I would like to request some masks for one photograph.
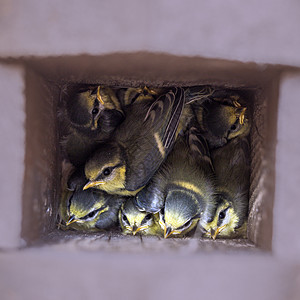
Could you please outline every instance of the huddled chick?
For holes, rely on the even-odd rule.
[[[136,101],[126,107],[126,118],[116,130],[111,140],[106,143],[99,144],[96,150],[87,161],[85,165],[85,176],[89,181],[83,189],[96,188],[111,194],[128,195],[134,195],[144,187],[160,166],[171,150],[176,139],[177,128],[184,105],[184,91],[180,88],[173,88],[166,93],[160,96],[155,100],[146,99],[142,101]]]
[[[151,180],[149,185],[136,195],[136,204],[138,208],[144,211],[154,213],[158,212],[160,218],[159,223],[164,232],[164,237],[173,236],[183,236],[193,230],[199,221],[208,221],[212,220],[216,207],[214,175],[209,153],[206,142],[199,133],[196,128],[192,127],[186,136],[179,137],[175,144],[174,148],[163,165]]]
[[[134,202],[134,197],[130,197],[127,201],[123,203],[119,212],[119,221],[123,234],[135,235],[138,233],[144,235],[155,235],[160,236],[162,235],[162,231],[159,224],[158,214],[154,214],[145,212],[138,209]]]
[[[232,140],[227,144],[224,147],[213,150],[212,153],[217,182],[217,189],[218,205],[214,219],[210,222],[206,222],[202,225],[205,230],[205,235],[214,239],[217,237],[232,237],[236,236],[245,238],[248,213],[249,190],[250,180],[250,155],[249,141],[244,137],[239,137]]]
[[[85,163],[87,159],[96,148],[98,143],[109,140],[112,134],[119,124],[124,120],[125,116],[120,104],[113,90],[107,87],[98,86],[87,90],[83,89],[76,93],[71,92],[65,104],[65,127],[66,134],[62,141],[64,151],[70,162],[75,166],[79,166]]]
[[[147,87],[114,89],[102,86],[94,86],[71,94],[65,106],[68,133],[63,138],[63,150],[67,158],[75,166],[75,171],[68,178],[68,184],[63,190],[60,206],[60,218],[63,228],[88,231],[110,230],[118,226],[123,234],[136,235],[154,235],[166,238],[191,236],[197,227],[203,232],[203,236],[211,238],[230,238],[246,236],[249,194],[250,160],[248,136],[251,128],[251,113],[246,101],[238,93],[209,86],[201,86],[169,88],[157,88]]]

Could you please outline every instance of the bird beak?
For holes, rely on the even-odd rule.
[[[84,190],[100,185],[106,183],[102,181],[90,181],[83,187],[83,191]]]
[[[142,231],[148,228],[150,226],[148,225],[144,225],[139,227],[134,226],[132,230],[133,234],[134,235],[135,235],[140,231]]]
[[[100,94],[100,86],[98,86],[97,93],[97,99],[99,100],[102,105],[104,105],[104,102]]]
[[[126,225],[125,227],[128,231],[132,232],[133,230],[131,226]]]
[[[226,224],[222,226],[217,228],[215,232],[213,233],[212,231],[210,235],[211,236],[213,240],[215,240],[217,236],[222,230],[226,228],[227,224]],[[213,229],[212,230],[213,232]]]
[[[94,119],[91,127],[91,129],[92,131],[97,129],[97,123]]]
[[[241,104],[236,100],[234,100],[233,103],[235,107],[240,108],[241,106]]]
[[[173,232],[171,229],[171,227],[165,227],[164,232],[164,237],[165,239],[169,237]]]
[[[241,114],[239,118],[239,121],[242,126],[244,124],[245,114],[247,108],[245,106],[242,110]]]
[[[131,229],[133,235],[135,235],[137,232],[138,227],[135,225],[133,225]]]
[[[73,214],[73,217],[72,215],[66,223],[66,226],[68,226],[73,223],[76,222],[75,216]]]

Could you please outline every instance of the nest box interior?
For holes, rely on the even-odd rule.
[[[278,89],[280,70],[274,66],[263,66],[251,63],[243,63],[228,61],[206,59],[195,57],[188,58],[162,54],[135,53],[131,54],[115,54],[100,56],[73,56],[38,58],[27,59],[23,61],[26,71],[26,147],[23,198],[22,238],[30,245],[40,243],[59,243],[63,245],[80,237],[86,240],[97,240],[96,247],[107,249],[114,246],[118,249],[129,247],[137,252],[142,243],[149,241],[152,249],[167,249],[170,245],[184,248],[189,240],[193,240],[199,252],[203,249],[254,248],[271,250],[273,219],[273,207],[275,182],[275,159]],[[247,240],[216,240],[189,238],[164,240],[154,237],[112,236],[103,233],[82,234],[72,231],[62,231],[57,228],[57,217],[61,192],[62,157],[59,142],[60,131],[58,119],[60,95],[68,84],[78,84],[98,84],[110,86],[136,87],[145,85],[158,87],[167,86],[212,85],[237,90],[243,93],[252,109],[253,125],[250,133],[251,155],[250,196],[249,209]]]

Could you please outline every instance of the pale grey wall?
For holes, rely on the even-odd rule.
[[[156,0],[98,1],[94,0],[84,1],[79,0],[69,1],[53,0],[49,1],[29,0],[2,0],[0,12],[0,56],[80,54],[84,53],[96,55],[120,51],[138,51],[143,50],[159,52],[165,52],[178,55],[197,55],[205,57],[257,62],[294,65],[300,66],[300,37],[299,33],[300,25],[300,2],[296,0],[254,0],[250,1],[230,0],[201,1],[197,0]]]
[[[266,0],[242,1],[238,0],[184,1],[155,0],[151,1],[76,1],[0,0],[0,56],[3,62],[0,68],[1,134],[0,246],[7,249],[0,252],[0,299],[6,299],[127,299],[169,299],[208,299],[212,298],[227,299],[299,299],[300,266],[299,221],[299,198],[298,187],[300,183],[299,146],[300,110],[299,93],[300,79],[299,74],[286,74],[282,80],[279,102],[275,203],[274,210],[273,253],[235,251],[225,254],[219,251],[211,253],[173,252],[143,253],[143,247],[138,254],[117,252],[113,243],[104,252],[93,246],[93,241],[86,241],[88,246],[83,249],[79,241],[75,240],[69,245],[8,251],[10,247],[17,247],[22,244],[19,236],[21,219],[21,187],[24,153],[24,95],[23,68],[5,64],[5,58],[32,55],[45,56],[89,54],[98,55],[119,51],[130,52],[142,50],[189,56],[197,56],[254,62],[300,66],[300,2],[295,0]],[[11,132],[7,136],[7,127]]]
[[[8,248],[21,246],[20,234],[21,232],[21,220],[22,210],[21,212],[24,168],[25,142],[25,98],[24,91],[25,87],[23,67],[0,65],[0,97],[1,101],[0,118],[0,154],[1,168],[0,183],[0,247]]]

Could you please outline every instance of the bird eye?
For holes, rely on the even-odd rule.
[[[234,131],[238,129],[239,119],[238,117],[235,122],[230,128],[231,131]]]
[[[99,210],[100,209],[92,211],[90,213],[85,216],[81,218],[80,219],[84,220],[94,218],[98,212]]]
[[[237,129],[235,128],[237,128],[235,124],[233,125],[232,125],[230,129],[233,131]]]
[[[188,221],[181,226],[176,229],[178,230],[183,230],[187,228],[191,225],[192,221],[193,220],[190,220]]]
[[[224,210],[220,212],[219,215],[219,220],[223,220],[225,218],[226,214]]]
[[[142,225],[146,223],[150,220],[152,219],[152,214],[150,213],[148,214],[146,214],[146,215],[142,221],[141,224]]]
[[[105,168],[102,173],[104,176],[107,176],[111,174],[111,168]]]
[[[151,214],[147,214],[144,219],[146,220],[150,220],[152,217],[152,215]]]
[[[126,216],[127,215],[122,214],[122,218],[123,222],[129,224],[129,222]]]
[[[183,226],[184,227],[189,227],[190,226],[192,221],[190,220],[186,222]]]
[[[89,219],[90,218],[91,218],[95,216],[96,212],[97,211],[93,211],[91,212],[87,215]]]
[[[94,108],[92,111],[93,116],[94,115],[97,115],[99,113],[99,109],[98,108]]]

